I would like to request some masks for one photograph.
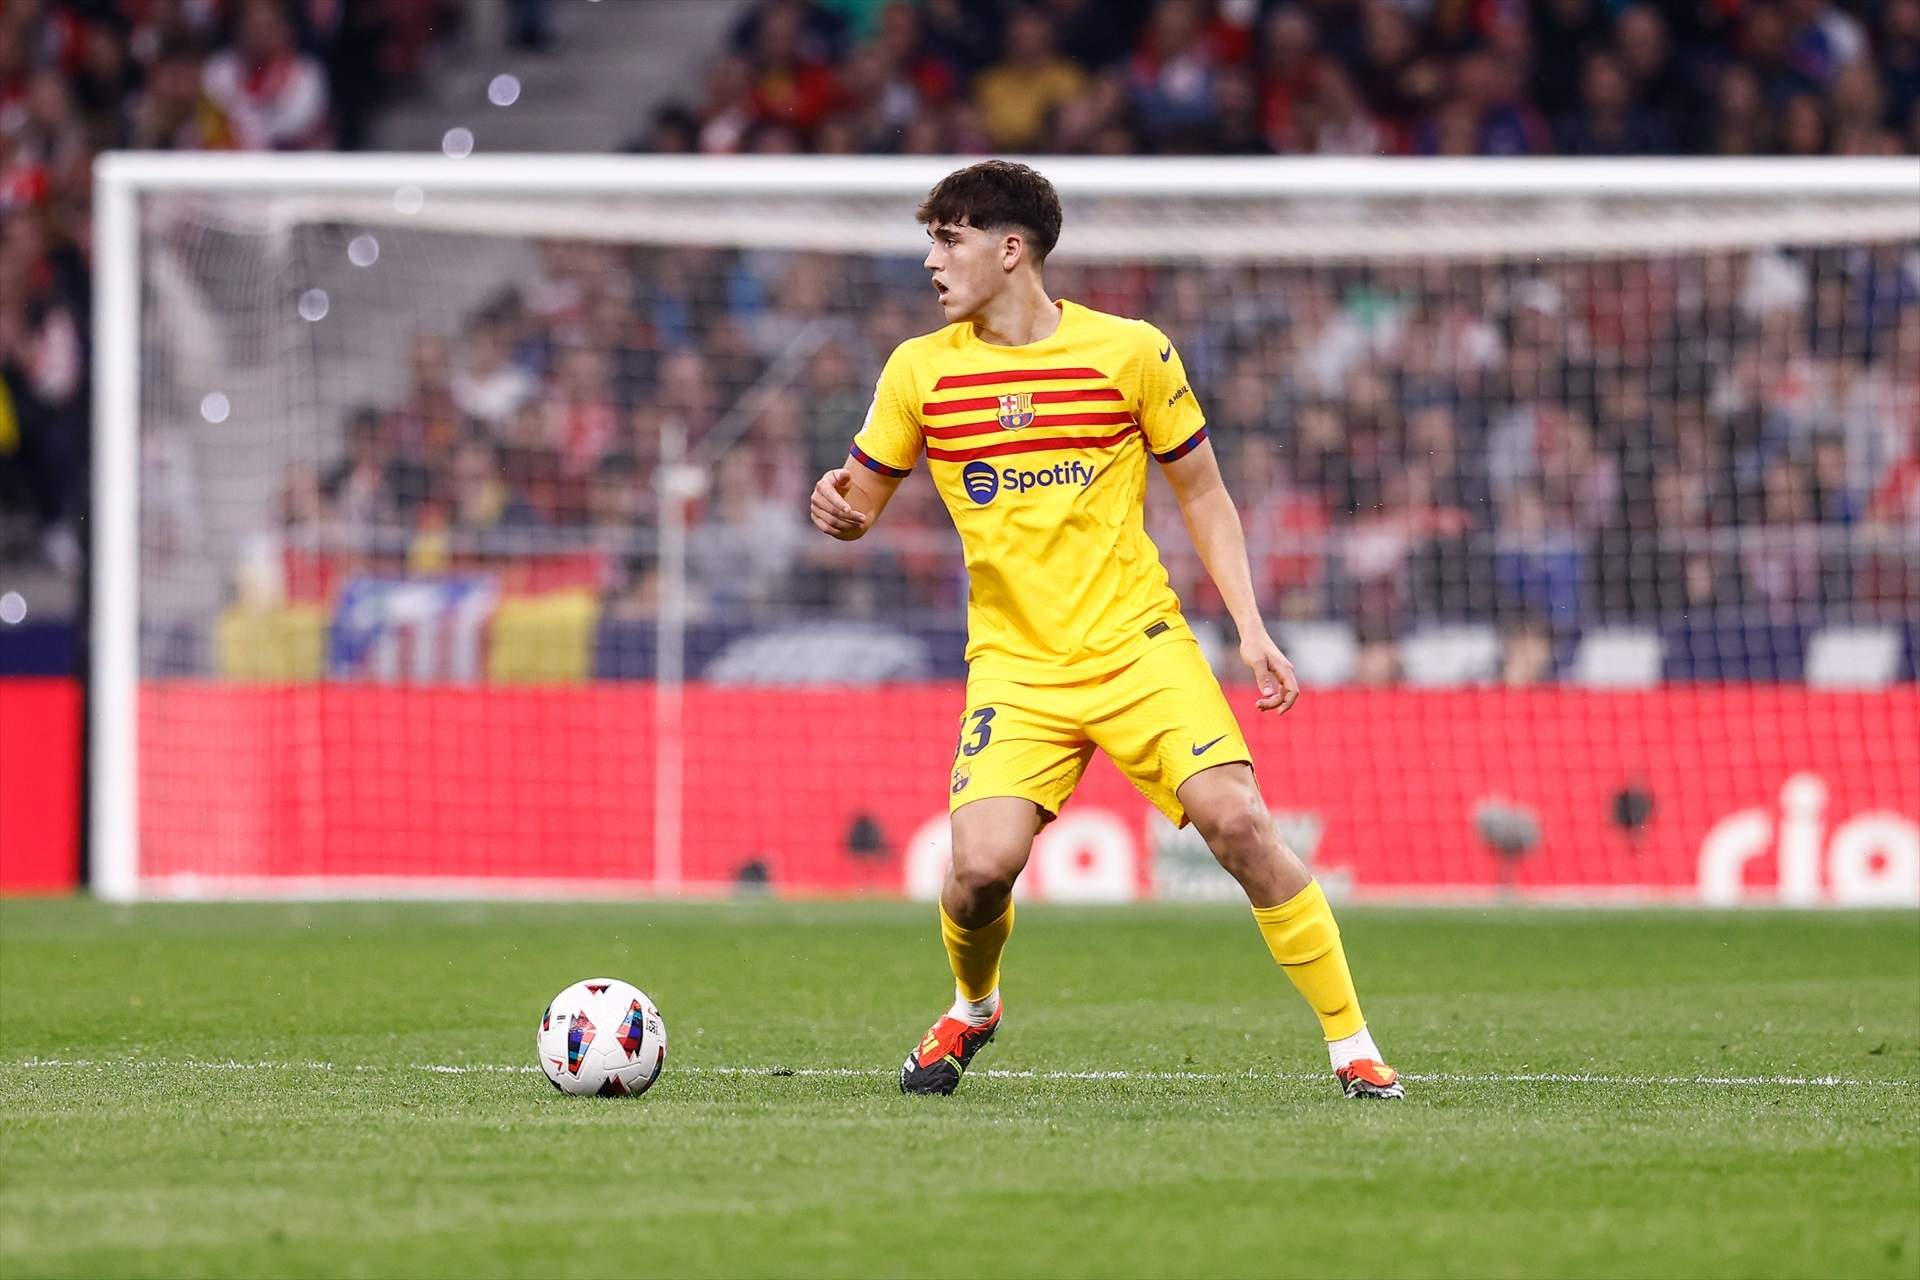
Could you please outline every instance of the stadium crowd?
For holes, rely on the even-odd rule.
[[[1102,309],[1152,317],[1181,345],[1247,523],[1263,598],[1282,616],[1345,616],[1376,638],[1427,616],[1502,618],[1559,635],[1597,619],[1656,619],[1734,609],[1783,615],[1920,609],[1920,254],[1912,244],[1872,250],[1414,268],[1052,268],[1054,292]],[[858,5],[773,0],[751,7],[711,67],[702,101],[662,108],[635,148],[662,151],[1524,154],[1897,152],[1920,143],[1920,0],[1714,0],[1698,4],[1308,0],[1294,3],[1074,0]],[[821,468],[840,463],[888,348],[933,322],[912,262],[548,243],[540,288],[500,294],[453,331],[414,337],[404,398],[355,410],[330,465],[293,469],[272,522],[309,544],[408,548],[418,564],[436,547],[598,545],[619,550],[608,593],[618,609],[645,613],[658,586],[649,530],[664,428],[674,424],[714,466],[689,551],[704,610],[758,617],[816,609],[956,615],[965,585],[935,494],[916,479],[889,510],[887,536],[847,548],[808,536],[803,493]],[[0,14],[0,504],[0,536],[43,538],[48,557],[70,563],[85,444],[88,161],[98,148],[355,146],[377,97],[418,70],[433,2],[12,0]],[[1151,510],[1179,592],[1200,617],[1219,605],[1164,503]],[[740,418],[728,410],[800,332],[825,334],[801,373]]]
[[[456,0],[6,0],[0,7],[0,561],[33,547],[65,572],[77,567],[80,551],[74,527],[86,476],[92,160],[103,149],[234,150],[356,149],[364,141],[372,112],[421,74],[426,48],[459,14]]]
[[[1898,614],[1920,605],[1920,254],[1908,246],[1858,252],[1692,255],[1652,260],[1328,269],[1052,265],[1049,283],[1062,295],[1113,312],[1152,315],[1181,347],[1246,522],[1262,596],[1281,617],[1343,616],[1380,635],[1427,617],[1524,619],[1563,634],[1598,620],[1658,621],[1737,610],[1773,617]],[[710,488],[693,506],[689,567],[699,606],[722,615],[770,618],[830,606],[839,616],[953,616],[965,583],[933,488],[917,476],[888,509],[886,535],[848,546],[817,538],[804,521],[805,493],[820,470],[841,464],[888,349],[931,314],[917,265],[895,259],[550,243],[539,287],[494,298],[453,335],[416,335],[406,397],[353,414],[345,454],[333,469],[300,468],[289,483],[285,516],[302,541],[342,545],[369,528],[400,530],[420,548],[597,545],[623,550],[616,602],[644,612],[657,586],[649,549],[662,437],[675,426],[693,459],[711,462]],[[1200,617],[1221,609],[1168,503],[1149,506],[1182,597]],[[726,413],[801,333],[816,344],[798,374]]]
[[[1920,0],[1197,0],[927,0],[921,5],[765,0],[747,12],[709,66],[702,97],[661,107],[635,148],[654,151],[775,152],[1430,155],[1887,154],[1920,151]]]

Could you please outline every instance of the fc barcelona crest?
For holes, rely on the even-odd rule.
[[[1032,402],[1033,393],[1029,391],[1004,394],[998,397],[999,412],[998,417],[999,424],[1008,431],[1016,431],[1031,425],[1035,417]]]

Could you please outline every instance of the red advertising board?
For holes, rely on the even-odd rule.
[[[958,685],[853,689],[687,687],[678,712],[679,763],[655,749],[674,721],[650,684],[457,689],[331,683],[278,687],[153,682],[142,693],[142,874],[151,892],[644,892],[756,882],[788,894],[931,894],[945,864],[946,785],[964,697]],[[1241,708],[1268,801],[1292,841],[1330,884],[1361,896],[1452,895],[1920,905],[1920,687],[1850,694],[1786,686],[1715,686],[1626,693],[1567,689],[1313,692],[1283,719]],[[1037,897],[1082,900],[1231,895],[1232,887],[1188,833],[1175,833],[1102,761],[1039,844],[1023,890]],[[657,799],[678,775],[680,839],[663,841]]]
[[[79,868],[81,697],[79,682],[64,678],[0,678],[0,894],[63,892],[76,886]]]

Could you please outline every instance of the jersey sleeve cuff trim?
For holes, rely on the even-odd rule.
[[[876,460],[855,444],[851,450],[853,457],[875,473],[897,478],[905,477],[910,474],[911,468],[898,468],[890,466]]]
[[[1155,453],[1156,460],[1163,464],[1174,462],[1191,452],[1208,437],[1208,428],[1204,424],[1184,441],[1168,451]]]

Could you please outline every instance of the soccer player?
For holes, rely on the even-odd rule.
[[[957,996],[904,1062],[899,1085],[905,1093],[949,1093],[1001,1023],[1000,960],[1014,923],[1012,891],[1038,833],[1071,796],[1096,746],[1176,825],[1192,822],[1245,892],[1270,953],[1319,1016],[1337,1081],[1348,1097],[1402,1098],[1404,1088],[1375,1045],[1362,1015],[1335,920],[1322,889],[1280,837],[1256,786],[1247,743],[1181,612],[1143,521],[1148,453],[1163,467],[1199,553],[1239,628],[1241,654],[1259,685],[1258,710],[1286,712],[1300,693],[1292,666],[1270,637],[1257,609],[1241,525],[1177,352],[1154,326],[1048,297],[1041,272],[1063,223],[1053,186],[1028,166],[990,159],[953,172],[935,186],[917,212],[933,243],[925,260],[948,325],[895,347],[845,466],[826,471],[811,494],[810,518],[822,532],[847,541],[867,534],[922,451],[961,537],[970,578],[967,702],[949,782],[953,856],[940,901],[940,928]]]

